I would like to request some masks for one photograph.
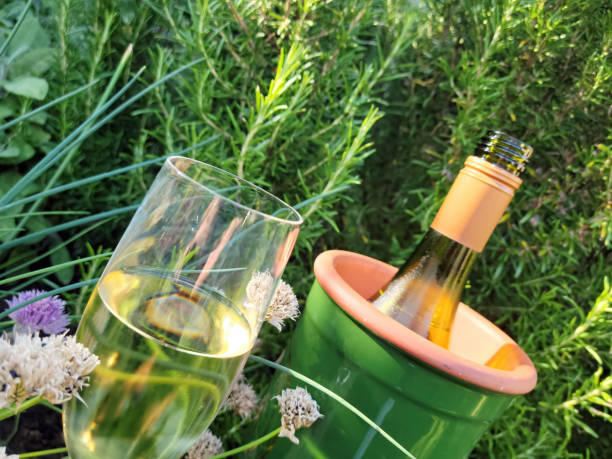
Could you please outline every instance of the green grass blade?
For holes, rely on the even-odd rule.
[[[140,163],[120,168],[107,172],[99,174],[63,185],[35,194],[0,207],[0,212],[12,207],[38,200],[55,194],[95,182],[136,169],[148,166],[162,161],[171,156],[182,155],[201,147],[211,142],[220,136],[216,134],[207,139],[194,145],[174,153]]]
[[[17,197],[23,190],[26,187],[37,178],[46,170],[85,138],[87,137],[87,128],[131,86],[136,82],[137,78],[144,69],[142,69],[112,97],[75,129],[42,159],[9,190],[5,195],[0,198],[0,205],[3,205]],[[116,79],[114,74],[109,86]],[[77,141],[73,141],[76,137]]]
[[[28,279],[27,281],[23,282],[18,285],[14,286],[11,290],[0,290],[0,298],[4,298],[9,295],[13,295],[31,285],[35,283],[44,279],[45,275],[44,274]]]
[[[279,427],[259,438],[240,446],[233,449],[210,457],[210,459],[220,459],[233,456],[242,452],[248,451],[249,449],[254,448],[264,443],[278,435],[280,433],[281,427]]]
[[[60,159],[67,151],[72,153],[74,148],[87,137],[95,132],[103,125],[124,109],[149,92],[169,79],[181,72],[203,61],[204,57],[193,61],[168,74],[156,82],[144,89],[112,111],[91,127],[86,129],[80,136],[62,151],[56,154],[56,157],[46,163],[37,174],[40,175],[53,163]],[[0,199],[0,206],[5,204],[10,194],[14,197],[30,182],[25,178],[34,170],[27,174]],[[142,68],[137,74],[99,110],[102,111],[118,98],[137,78],[143,70]],[[66,157],[59,169],[54,175],[50,182],[52,182],[59,176],[69,157]],[[21,220],[12,237],[23,228],[28,217]],[[36,201],[29,210],[35,211],[40,201]],[[51,154],[50,152],[35,168],[45,161]],[[0,251],[7,244],[10,242],[0,245]],[[47,187],[53,185],[51,183]],[[14,190],[20,187],[20,189]]]
[[[5,40],[0,48],[0,56],[2,56],[8,47],[22,23],[29,9],[32,4],[33,0],[28,0],[17,21],[6,40]]]
[[[50,102],[10,121],[0,126],[0,132],[1,132],[16,124],[29,118],[35,115],[76,95],[88,89],[99,82],[102,78],[99,78],[69,93],[57,98]]]
[[[130,43],[124,52],[120,60],[116,69],[111,78],[111,79],[99,101],[93,112],[100,110],[105,103],[105,101],[109,98],[111,94],[131,55],[133,50],[133,45],[134,44]],[[135,75],[137,76],[144,71],[144,67]]]
[[[349,188],[349,185],[343,185],[327,192],[322,193],[305,200],[293,206],[296,210],[306,206],[320,199],[326,198],[331,195],[339,193]]]
[[[56,161],[55,156],[78,135],[103,111],[122,94],[117,93],[113,98],[90,116],[87,120],[78,127],[68,136],[29,172],[18,181],[4,196],[0,198],[0,206],[4,205],[15,198],[28,184],[39,176],[49,167],[48,163],[52,160]],[[94,132],[111,118],[158,86],[164,83],[178,74],[204,61],[206,58],[199,58],[191,62],[168,74],[156,82],[150,85],[129,99],[111,112],[99,122],[94,125],[91,129],[87,129],[86,133],[81,140]],[[134,81],[136,77],[126,84],[123,89],[126,90],[130,83]]]
[[[63,157],[62,163],[61,163],[47,183],[43,191],[49,190],[59,178],[65,168],[69,163],[73,155],[78,151],[78,146],[92,133],[86,128],[76,140],[75,140],[63,150],[58,153],[55,158],[48,163],[43,170],[45,170],[53,164]],[[18,225],[13,232],[9,235],[8,240],[12,240],[25,226],[32,213],[36,211],[42,202],[43,198],[40,198],[33,203],[29,209],[26,216],[21,219]],[[117,92],[105,106],[106,107],[124,93],[137,79],[143,69],[141,69],[126,85]]]
[[[37,301],[57,294],[87,286],[95,284],[98,280],[98,278],[94,278],[89,280],[75,283],[69,285],[64,287],[58,288],[37,296],[31,299],[5,310],[0,313],[0,320],[5,318],[10,314],[32,303]]]
[[[62,215],[82,215],[90,213],[86,211],[37,211],[39,212],[19,213],[8,215],[0,215],[0,220],[7,219],[15,217],[22,217],[27,215],[34,216]]]
[[[76,234],[67,240],[59,244],[54,246],[49,250],[34,258],[31,258],[24,262],[4,272],[5,275],[9,275],[17,271],[50,255],[58,250],[74,241],[80,239],[84,235],[101,225],[102,225],[111,220],[110,218],[99,221],[85,229]],[[0,269],[10,265],[10,262],[0,266]]]
[[[28,458],[46,456],[53,454],[67,453],[67,447],[60,447],[56,448],[27,453],[23,453],[18,456],[21,458]],[[49,406],[56,409],[53,405]],[[61,410],[58,411],[61,413]]]
[[[199,58],[191,62],[168,74],[159,80],[145,88],[135,95],[133,96],[113,110],[90,128],[87,132],[84,138],[94,133],[103,125],[119,113],[152,90],[164,83],[178,74],[205,60],[205,58]],[[4,205],[3,199],[0,199],[0,205]]]
[[[139,204],[136,204],[96,214],[86,217],[78,219],[38,231],[16,239],[0,244],[0,251],[2,251],[24,244],[28,243],[40,237],[60,231],[112,216],[132,211],[138,208]]]
[[[66,267],[75,265],[83,263],[89,261],[101,258],[106,258],[111,256],[113,252],[107,252],[100,254],[82,258],[58,264],[45,268],[25,273],[1,280],[0,281],[0,285],[4,285],[15,281],[41,274],[52,273],[60,270]]]
[[[53,153],[57,155],[56,151],[61,147],[62,149],[90,124],[92,120],[97,118],[99,113],[96,111],[84,122],[42,160],[3,196],[0,199],[0,206],[4,205],[15,198],[29,183],[43,173],[48,167],[48,163],[51,159],[47,160]],[[114,110],[88,130],[81,140],[94,132],[111,118],[158,86],[164,83],[178,74],[204,61],[206,58],[199,58],[191,62],[168,74],[156,82],[150,85],[129,99]],[[103,111],[121,95],[118,93],[98,111]],[[123,89],[127,89],[130,84],[136,77],[126,84]],[[65,149],[70,150],[70,147]]]
[[[249,355],[249,359],[263,364],[286,373],[308,384],[324,393],[336,401],[355,414],[397,448],[404,454],[413,459],[417,459],[398,442],[358,409],[338,395],[315,381],[296,371],[258,356],[253,355]]]

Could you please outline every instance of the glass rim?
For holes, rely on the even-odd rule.
[[[163,162],[181,177],[195,184],[205,190],[226,201],[236,206],[263,216],[265,218],[275,220],[289,225],[298,226],[302,224],[304,220],[300,213],[292,206],[288,204],[283,200],[259,186],[251,182],[232,173],[208,163],[191,158],[178,155],[171,155]],[[292,220],[283,218],[249,207],[223,195],[191,177],[177,167],[173,162],[178,159],[190,161],[204,167],[209,168],[235,179],[247,185],[251,188],[261,193],[270,198],[289,210],[298,220]]]

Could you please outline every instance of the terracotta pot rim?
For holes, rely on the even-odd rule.
[[[390,278],[397,269],[373,258],[351,252],[338,250],[331,250],[322,253],[315,259],[314,272],[318,282],[326,292],[348,315],[378,336],[396,347],[442,372],[469,383],[495,392],[514,395],[527,393],[535,387],[537,375],[534,365],[526,354],[518,347],[519,363],[513,370],[507,371],[488,367],[451,352],[425,339],[379,311],[348,284],[339,273],[336,266],[339,261],[356,263],[362,266],[367,265],[369,269],[384,273]],[[461,303],[462,313],[470,315],[470,320],[477,322],[504,343],[515,343],[510,337],[488,320],[467,306]]]

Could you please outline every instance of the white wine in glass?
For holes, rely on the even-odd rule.
[[[81,394],[85,403],[76,400],[67,404],[64,410],[64,431],[71,458],[179,458],[211,422],[236,376],[240,373],[264,317],[266,303],[251,304],[245,289],[254,273],[269,272],[275,281],[280,277],[296,239],[301,218],[297,212],[273,196],[245,181],[211,166],[184,158],[173,157],[166,162],[111,258],[86,308],[77,332],[77,340],[97,354],[101,362],[91,377],[90,385]],[[270,299],[275,287],[274,281],[259,297]]]

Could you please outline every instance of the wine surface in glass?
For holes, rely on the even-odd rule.
[[[100,364],[91,376],[90,384],[80,395],[86,403],[73,399],[65,405],[63,419],[69,454],[73,458],[179,458],[211,422],[237,373],[241,370],[252,343],[249,323],[237,308],[218,291],[199,289],[195,291],[183,280],[160,275],[153,270],[132,268],[109,272],[99,283],[88,304],[77,332],[77,340],[86,346],[100,358]]]

